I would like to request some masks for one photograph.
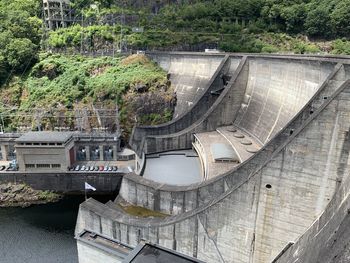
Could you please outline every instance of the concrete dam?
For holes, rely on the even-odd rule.
[[[75,233],[85,230],[93,231],[135,247],[142,238],[207,262],[350,262],[350,231],[348,225],[350,218],[350,178],[349,174],[350,128],[350,58],[344,57],[253,55],[238,54],[166,53],[157,52],[146,54],[169,72],[172,83],[178,96],[178,102],[174,119],[162,125],[145,127],[135,127],[129,144],[138,155],[136,173],[123,176],[118,198],[103,204],[91,199],[81,204]],[[142,177],[147,155],[194,148],[202,163],[202,182],[183,186],[157,183]],[[119,207],[121,202],[166,214],[165,218],[132,216]]]

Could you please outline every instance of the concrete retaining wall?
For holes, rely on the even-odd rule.
[[[162,220],[152,219],[143,220],[131,217],[107,206],[91,200],[81,205],[77,228],[78,232],[82,227],[107,234],[120,233],[121,241],[134,245],[141,237],[209,262],[270,262],[290,240],[296,240],[312,223],[326,206],[333,194],[341,177],[348,175],[347,156],[349,152],[344,134],[350,130],[350,80],[342,86],[345,69],[341,68],[336,76],[303,110],[291,123],[248,162],[242,165],[233,173],[228,174],[206,186],[199,188],[200,194],[207,190],[208,201],[192,211]],[[216,197],[209,197],[216,189],[211,188],[221,181],[225,183],[222,193]],[[315,111],[310,113],[311,107]]]
[[[119,189],[122,180],[123,174],[115,173],[112,174],[108,173],[94,173],[92,172],[84,173],[20,173],[3,172],[5,173],[0,173],[0,183],[13,182],[23,182],[29,185],[34,189],[39,190],[50,190],[63,193],[67,193],[71,192],[78,193],[84,193],[84,183],[87,182],[93,186],[97,189],[94,193],[116,193]]]
[[[193,61],[190,65],[189,73],[183,78],[177,77],[176,81],[178,86],[186,86],[185,82],[189,79],[196,82],[191,84],[190,89],[193,89],[193,85],[201,85],[203,90],[199,92],[194,96],[190,96],[187,100],[192,100],[191,104],[186,104],[185,99],[184,98],[178,99],[178,104],[181,105],[188,105],[187,110],[185,111],[172,121],[161,125],[151,126],[135,127],[134,129],[129,143],[136,152],[140,154],[143,149],[143,145],[142,140],[148,135],[161,135],[175,133],[184,129],[192,124],[196,121],[208,110],[218,97],[218,95],[211,94],[212,91],[218,90],[224,88],[223,76],[232,76],[239,64],[241,57],[215,56],[192,55],[188,58]],[[157,54],[148,54],[162,65],[166,69],[177,68],[177,71],[182,71],[183,68],[188,68],[176,61],[180,60],[183,64],[187,60],[185,55],[172,55],[162,54],[155,53]],[[205,81],[203,81],[201,75],[198,79],[194,74],[196,71],[196,66],[195,62],[199,60],[203,63],[206,61],[210,64],[211,58],[220,62],[215,72],[210,72]],[[176,67],[170,63],[175,62]]]
[[[289,263],[318,262],[322,262],[326,263],[331,262],[346,263],[350,261],[350,253],[349,249],[350,239],[350,215],[349,211],[350,205],[350,178],[348,175],[342,182],[341,186],[336,191],[334,196],[322,214],[303,235],[299,238],[295,244],[291,246],[277,257],[273,262],[276,263]]]
[[[219,67],[225,56],[223,55],[216,55],[208,57],[207,56],[189,55],[184,56],[179,54],[171,55],[173,54],[157,53],[148,53],[146,54],[162,68],[170,74],[170,78],[171,84],[177,95],[177,103],[174,114],[174,119],[182,115],[190,109],[194,102],[198,100],[204,93],[212,77]]]
[[[269,140],[289,122],[310,99],[332,71],[334,67],[333,63],[303,60],[295,60],[273,59],[254,57],[248,60],[249,73],[246,91],[239,114],[234,121],[235,125],[251,134],[263,144]]]
[[[144,152],[149,153],[180,149],[185,149],[191,147],[193,133],[215,130],[217,127],[233,123],[250,134],[263,144],[269,140],[289,122],[295,115],[307,102],[326,79],[329,75],[334,67],[334,63],[292,58],[283,59],[270,57],[266,58],[252,57],[248,57],[247,62],[243,64],[243,59],[236,70],[231,73],[233,76],[227,87],[211,107],[201,118],[191,125],[178,132],[172,133],[165,135],[147,135],[144,141]]]
[[[150,209],[158,210],[167,213],[175,214],[188,211],[205,203],[224,192],[228,184],[227,179],[217,178],[204,182],[200,184],[190,185],[186,187],[170,186],[155,183],[138,176],[128,175],[123,180],[120,192],[120,196],[130,203],[146,207]],[[339,87],[342,82],[345,78],[345,69],[338,65],[327,78],[316,95],[320,97],[321,102]],[[214,104],[209,113],[209,117],[204,116],[203,119],[210,119],[212,124],[220,120],[220,114],[226,111],[229,116],[231,107],[235,107],[236,114],[241,104],[240,102],[230,104],[231,96],[227,94],[229,90],[225,90],[226,94],[222,94],[220,99]],[[198,126],[194,125],[184,131],[185,134],[177,134],[173,136],[173,140],[168,139],[166,144],[159,144],[165,147],[178,146],[177,142],[185,144],[186,136],[192,136],[192,133],[197,132],[202,128],[205,129],[204,124],[209,122],[202,121]],[[240,73],[237,79],[239,85],[232,85],[231,93],[238,94],[241,98],[244,94],[242,91],[242,84],[247,74]],[[312,99],[309,103],[306,110],[309,114],[317,109],[318,105]],[[241,166],[246,167],[259,165],[260,157],[255,157],[246,164]],[[242,68],[248,67],[243,58],[242,63]],[[137,195],[141,191],[148,194],[143,195]],[[276,138],[276,141],[280,143],[282,139]],[[290,133],[289,129],[286,133]],[[189,202],[186,200],[192,200]]]
[[[165,135],[149,135],[145,138],[144,151],[147,153],[151,153],[160,152],[178,149],[186,149],[191,148],[192,140],[192,134],[205,131],[213,131],[218,127],[224,125],[230,125],[237,115],[244,95],[248,77],[248,66],[246,62],[247,57],[243,57],[237,69],[232,73],[232,77],[220,95],[208,110],[194,123],[182,130],[176,133],[172,133]]]
[[[274,258],[290,239],[294,240],[303,233],[324,208],[335,189],[335,177],[334,173],[344,162],[340,156],[349,150],[341,146],[344,142],[343,133],[349,130],[350,116],[347,109],[350,103],[350,81],[343,87],[349,91],[335,95],[331,102],[324,101],[313,116],[306,110],[287,128],[296,130],[291,136],[287,131],[279,135],[285,139],[269,143],[269,149],[272,153],[264,152],[269,156],[267,160],[263,160],[260,153],[251,159],[259,163],[256,167],[253,162],[242,167],[233,174],[226,176],[225,180],[229,187],[221,196],[212,199],[205,205],[189,212],[163,220],[150,219],[146,220],[135,219],[91,200],[81,205],[81,211],[88,217],[79,217],[77,231],[83,226],[94,231],[100,231],[104,234],[115,231],[121,233],[120,241],[133,245],[142,237],[165,246],[199,258],[208,262],[234,262],[269,262]],[[332,168],[329,168],[330,173],[321,173],[315,169],[305,174],[304,158],[310,161],[310,167],[314,167],[322,163],[326,163],[330,155],[333,159]],[[312,148],[319,148],[326,149],[312,152],[301,151],[299,141],[314,135],[314,139],[304,141]],[[339,101],[346,101],[345,107],[339,107]],[[317,104],[323,101],[322,97],[313,101]],[[338,118],[330,118],[332,114],[337,114]],[[347,175],[348,166],[342,169]],[[334,143],[334,136],[338,136],[337,143]],[[267,184],[271,184],[271,188],[266,188]],[[280,167],[277,174],[276,165]],[[329,150],[334,154],[328,155]],[[325,125],[325,129],[318,128]]]

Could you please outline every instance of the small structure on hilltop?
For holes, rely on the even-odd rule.
[[[70,6],[70,1],[68,0],[43,0],[44,21],[45,21],[46,28],[50,30],[54,30],[58,28],[64,28],[70,26],[73,22],[74,20],[72,14],[72,10]]]

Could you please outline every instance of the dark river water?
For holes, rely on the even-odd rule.
[[[67,197],[57,203],[51,204],[33,206],[28,208],[0,208],[0,263],[42,263],[61,262],[63,263],[78,262],[76,243],[74,237],[74,231],[79,205],[80,203],[84,201],[84,197],[77,196],[73,197]]]

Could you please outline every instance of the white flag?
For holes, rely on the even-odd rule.
[[[96,191],[96,188],[92,186],[86,182],[85,183],[85,190],[92,189],[90,190]]]

